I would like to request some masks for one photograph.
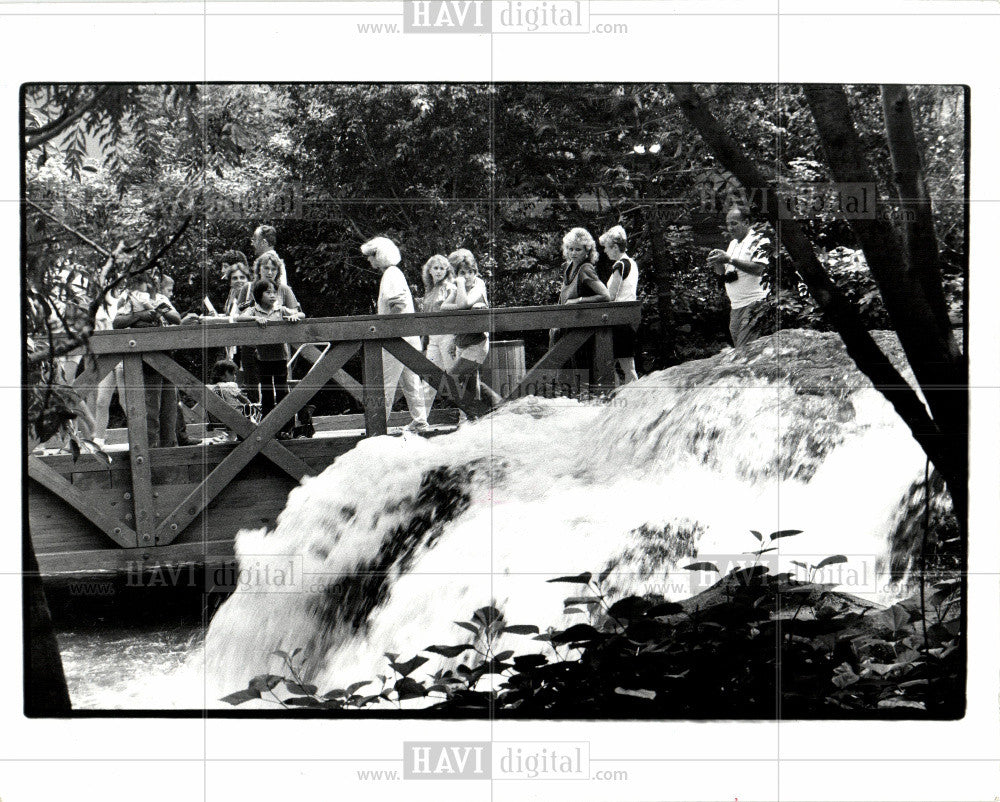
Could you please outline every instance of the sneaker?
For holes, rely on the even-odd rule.
[[[413,421],[404,428],[404,432],[412,432],[423,433],[428,432],[432,429],[426,421]]]

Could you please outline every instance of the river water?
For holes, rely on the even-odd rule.
[[[481,607],[494,604],[511,624],[560,625],[569,585],[545,582],[555,576],[606,571],[608,594],[655,593],[675,601],[701,589],[684,566],[695,558],[737,567],[758,544],[750,532],[797,528],[802,534],[776,541],[779,550],[766,557],[775,570],[790,571],[837,553],[849,558],[838,574],[819,578],[878,601],[891,601],[900,591],[888,583],[890,563],[905,569],[908,556],[893,539],[925,468],[924,456],[887,402],[857,373],[832,334],[790,332],[754,344],[744,355],[732,351],[645,377],[620,391],[609,404],[525,397],[484,420],[442,437],[372,438],[293,490],[274,530],[242,531],[236,543],[242,583],[213,617],[207,634],[201,626],[103,628],[59,633],[75,706],[105,708],[203,708],[259,674],[281,670],[274,650],[300,650],[304,678],[327,690],[383,674],[387,651],[408,659],[431,644],[461,644],[464,632],[455,625]],[[497,648],[537,652],[539,643],[513,634]],[[447,661],[442,657],[421,667],[430,673]]]

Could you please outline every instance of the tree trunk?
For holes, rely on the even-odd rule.
[[[958,470],[954,476],[947,472],[951,494],[965,493],[954,485],[960,481],[964,489],[967,478],[968,393],[966,363],[953,339],[942,288],[930,203],[924,186],[905,86],[882,93],[887,129],[902,208],[916,211],[914,223],[908,225],[904,244],[889,221],[881,219],[853,219],[848,222],[858,238],[905,353],[922,390],[950,461]],[[813,113],[834,181],[845,183],[876,183],[876,176],[867,163],[865,151],[855,129],[843,87],[834,85],[807,85],[803,88]]]
[[[766,181],[753,163],[724,129],[711,110],[690,85],[669,85],[684,115],[724,167],[732,173],[748,192],[762,190],[765,215],[774,227],[779,240],[794,261],[794,266],[828,319],[843,339],[848,353],[860,369],[891,404],[910,429],[913,435],[948,483],[959,520],[964,521],[967,489],[967,464],[953,449],[929,415],[919,396],[907,383],[870,336],[857,310],[843,295],[816,257],[812,244],[797,221],[781,219],[778,197],[771,182]]]
[[[24,604],[27,611],[25,642],[27,648],[24,663],[24,696],[25,714],[29,716],[49,716],[67,714],[71,709],[71,703],[59,652],[33,546],[29,540],[27,546],[24,586]]]
[[[950,332],[951,326],[942,287],[942,277],[939,264],[938,243],[933,220],[933,210],[924,175],[906,85],[886,85],[881,88],[883,112],[898,198],[903,212],[912,212],[913,220],[904,214],[902,225],[904,246],[910,271],[921,284],[933,308],[940,329]],[[959,352],[955,348],[954,359],[960,359]]]
[[[664,253],[663,242],[663,235],[658,207],[654,204],[648,210],[646,217],[646,230],[650,251],[652,273],[655,278],[657,293],[657,307],[659,326],[659,336],[657,348],[662,368],[676,363],[675,332],[675,322],[673,312],[673,300],[670,274],[672,259]]]

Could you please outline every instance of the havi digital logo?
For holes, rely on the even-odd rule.
[[[404,779],[490,779],[492,771],[490,742],[404,742]]]
[[[486,0],[411,0],[404,5],[404,33],[417,33],[421,32],[434,33],[450,32],[473,33],[489,33],[492,29],[492,17]]]

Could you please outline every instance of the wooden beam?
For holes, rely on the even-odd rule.
[[[384,348],[418,376],[419,380],[432,382],[439,393],[442,387],[446,387],[452,401],[471,417],[479,417],[491,410],[488,405],[476,401],[474,397],[468,398],[462,393],[455,378],[430,361],[421,353],[404,340],[388,340],[383,343]]]
[[[345,370],[341,369],[333,376],[333,381],[342,387],[357,401],[363,405],[364,401],[362,385],[352,376]],[[301,348],[300,356],[313,365],[318,360],[322,353],[315,345],[306,345]]]
[[[611,329],[606,327],[596,330],[595,335],[594,362],[593,366],[595,383],[601,392],[609,392],[613,390],[615,385],[615,362],[613,354],[613,337]]]
[[[220,562],[234,557],[234,539],[224,539],[141,549],[108,549],[50,552],[38,556],[40,570],[47,582],[58,583],[78,579],[82,576],[90,576],[119,573],[135,576],[146,570],[167,567],[175,569],[181,564],[195,564]]]
[[[581,330],[572,330],[563,335],[555,344],[524,377],[520,382],[503,400],[506,401],[520,396],[526,388],[536,382],[543,371],[559,368],[591,337],[593,332]]]
[[[494,333],[536,330],[590,328],[638,324],[641,314],[639,302],[613,302],[609,303],[540,307],[519,307],[483,310],[450,310],[444,312],[306,319],[296,323],[274,323],[262,328],[253,323],[228,323],[217,325],[197,325],[128,329],[97,332],[90,337],[90,350],[96,354],[116,354],[281,343],[366,341],[396,339],[409,336],[488,332]]]
[[[101,355],[93,358],[85,371],[77,376],[71,384],[80,394],[96,390],[101,381],[114,369],[121,360],[119,356],[113,355]]]
[[[48,466],[38,456],[28,455],[28,471],[29,477],[48,489],[80,513],[120,546],[128,548],[137,546],[137,533],[132,528],[108,515],[103,510],[92,504],[87,495],[73,485],[64,477]]]
[[[363,399],[365,426],[366,433],[368,437],[383,435],[387,433],[387,411],[385,407],[385,395],[382,350],[382,343],[368,341],[363,344]]]
[[[149,442],[146,412],[146,391],[141,354],[129,354],[124,357],[125,403],[129,432],[129,454],[134,512],[134,523],[138,538],[137,546],[150,546],[155,544],[155,531],[156,527]]]
[[[251,437],[257,429],[253,422],[231,407],[217,394],[209,390],[203,383],[165,354],[149,353],[144,356],[146,362],[182,390],[199,398],[209,413],[213,415],[243,438]],[[270,440],[260,451],[264,455],[297,481],[313,473],[309,466],[289,451],[278,441]]]
[[[292,391],[267,415],[255,429],[253,434],[242,442],[170,513],[157,530],[160,537],[173,539],[212,501],[265,446],[308,400],[317,393],[357,350],[358,343],[339,343],[331,348],[310,370]]]

